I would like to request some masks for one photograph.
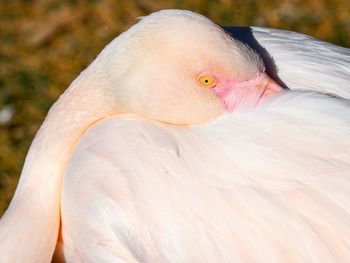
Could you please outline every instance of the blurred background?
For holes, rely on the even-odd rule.
[[[135,22],[136,18],[161,9],[174,8],[193,10],[205,15],[221,25],[253,25],[278,28],[302,32],[339,45],[350,47],[350,0],[287,0],[283,1],[267,0],[180,0],[161,1],[141,0],[93,0],[89,1],[57,0],[34,0],[30,1],[0,0],[0,216],[6,208],[14,192],[26,153],[35,134],[51,105],[79,73],[83,69],[88,65],[106,44]]]

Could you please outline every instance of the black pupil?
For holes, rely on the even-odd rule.
[[[208,83],[208,80],[206,78],[205,82]]]

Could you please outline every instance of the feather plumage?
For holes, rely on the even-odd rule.
[[[269,74],[281,80],[289,89],[296,90],[311,90],[330,94],[345,98],[350,98],[350,49],[331,44],[300,33],[285,30],[257,27],[225,27],[235,38],[247,44],[259,53],[263,58]]]
[[[66,257],[72,262],[269,262],[344,262],[350,258],[350,193],[350,116],[350,101],[336,99],[314,93],[289,92],[272,98],[252,112],[240,112],[222,117],[212,123],[185,128],[147,121],[134,116],[113,117],[102,121],[89,130],[79,143],[70,161],[65,177],[62,206],[62,225]]]

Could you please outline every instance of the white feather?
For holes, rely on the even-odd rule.
[[[285,83],[288,88],[295,90],[310,90],[328,93],[345,98],[350,98],[350,49],[334,45],[311,37],[306,35],[290,31],[269,28],[253,27],[229,27],[225,29],[230,32],[234,37],[246,43],[261,54],[264,60],[269,73],[275,74]]]
[[[312,93],[290,92],[272,99],[252,112],[242,112],[225,116],[212,123],[186,128],[151,122],[132,116],[113,117],[102,121],[89,130],[79,143],[68,166],[64,181],[62,208],[62,226],[65,243],[64,252],[68,262],[346,262],[350,257],[350,102]]]

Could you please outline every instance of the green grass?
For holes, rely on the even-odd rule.
[[[204,1],[194,0],[152,1],[148,0],[130,1],[73,1],[45,0],[27,1],[6,0],[0,2],[0,111],[6,106],[14,107],[15,111],[13,118],[8,123],[0,124],[0,216],[7,206],[14,192],[25,156],[32,140],[49,107],[84,67],[88,65],[105,45],[116,36],[134,23],[136,18],[161,9],[170,8],[188,9],[202,13],[220,24],[227,25],[254,25],[287,29],[305,33],[339,45],[350,47],[350,1],[324,0],[294,1],[240,0],[235,1],[221,0],[210,0]]]

